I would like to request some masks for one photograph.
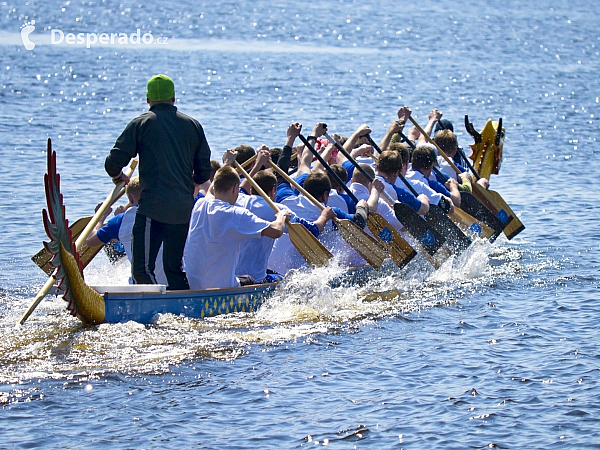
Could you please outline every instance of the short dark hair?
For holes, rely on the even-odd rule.
[[[267,170],[261,170],[252,178],[267,195],[277,184],[277,179],[275,175],[271,171]],[[252,188],[251,191],[252,194],[258,195],[258,192],[255,192],[254,188]]]
[[[436,161],[436,154],[432,147],[426,146],[419,146],[413,151],[412,160],[412,167],[414,170],[427,169],[431,166],[430,165]]]
[[[234,149],[237,153],[236,157],[236,161],[240,164],[242,164],[256,154],[255,150],[251,147],[243,144],[238,146]]]
[[[338,164],[333,164],[329,166],[335,174],[339,177],[344,184],[347,182],[348,176],[347,170],[342,166]],[[332,189],[342,188],[334,177],[327,172],[328,177],[329,177]]]
[[[356,167],[354,171],[352,177],[355,181],[355,182],[366,185],[375,178],[375,174],[372,167],[368,164],[361,163],[359,165],[362,170],[366,172],[370,176],[366,177],[362,172],[362,171],[357,168]]]
[[[388,150],[392,151],[396,151],[400,154],[402,161],[403,164],[410,162],[410,148],[407,144],[398,142],[393,142],[395,143],[391,143],[388,147]]]
[[[216,173],[217,170],[221,168],[221,164],[218,161],[214,160],[210,160],[211,168],[211,173],[210,178],[211,180],[215,178],[214,177]]]
[[[325,173],[321,172],[316,172],[309,174],[307,178],[305,179],[303,187],[309,194],[318,199],[326,192],[329,192],[331,189],[331,184],[329,178]]]
[[[238,174],[232,167],[228,166],[224,166],[217,170],[213,182],[214,191],[219,192],[225,192],[231,189],[236,185],[240,185],[240,179]]]
[[[402,159],[400,155],[397,151],[388,150],[381,153],[378,160],[377,165],[377,169],[381,172],[388,174],[392,174],[397,171],[401,171],[403,166]]]
[[[446,129],[440,131],[436,133],[434,137],[434,141],[442,150],[446,154],[454,152],[458,146],[456,135],[450,130]]]
[[[282,151],[282,148],[278,147],[273,147],[275,148],[270,148],[270,156],[271,160],[275,163],[277,163],[278,160]]]

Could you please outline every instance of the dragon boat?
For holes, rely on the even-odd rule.
[[[47,164],[47,173],[44,178],[47,208],[42,211],[43,221],[46,233],[50,240],[44,243],[44,250],[33,257],[34,262],[54,279],[58,289],[67,303],[67,310],[86,324],[115,323],[133,321],[145,324],[151,323],[157,315],[167,313],[194,318],[202,318],[231,313],[256,311],[261,305],[276,289],[278,283],[259,284],[221,289],[166,291],[166,286],[160,285],[90,286],[85,282],[83,272],[85,255],[86,264],[97,253],[98,249],[89,249],[83,244],[78,246],[74,241],[74,234],[80,232],[83,227],[83,222],[90,224],[90,217],[76,222],[70,228],[65,213],[65,208],[60,190],[60,177],[56,169],[56,152],[52,150],[51,141],[48,139]],[[369,279],[375,271],[371,266],[350,269],[342,276],[336,278],[329,283],[334,287],[342,285],[356,285]]]

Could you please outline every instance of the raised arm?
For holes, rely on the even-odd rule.
[[[411,113],[411,110],[406,106],[404,106],[397,111],[398,120],[394,120],[390,125],[386,133],[380,142],[379,147],[382,151],[386,150],[394,134],[402,132],[405,126],[407,120]]]
[[[433,109],[428,116],[428,121],[427,125],[423,129],[428,136],[430,136],[434,126],[442,117],[442,112],[437,109]],[[417,145],[424,144],[428,142],[427,138],[421,134],[419,137]]]

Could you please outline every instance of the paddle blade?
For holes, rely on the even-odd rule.
[[[508,211],[509,217],[510,215],[510,220],[506,226],[503,230],[508,240],[510,240],[525,229],[524,225],[500,195],[500,194],[495,191],[488,191],[498,204],[502,205],[504,211]]]
[[[435,254],[445,242],[445,238],[427,223],[411,208],[407,205],[396,201],[394,204],[394,211],[396,216],[416,242],[420,245],[425,252],[431,256]]]
[[[457,224],[462,231],[486,239],[492,238],[495,232],[492,228],[479,221],[461,209],[459,208],[455,208],[454,212],[448,215],[452,221]]]
[[[499,220],[496,216],[469,192],[461,192],[461,209],[482,223],[493,229],[493,233],[489,239],[493,242],[503,231],[506,225]]]
[[[456,254],[460,254],[469,247],[472,242],[470,238],[466,236],[442,209],[435,205],[430,205],[429,213],[425,215],[425,221],[438,231],[441,234],[446,237],[446,242],[449,248]]]
[[[364,259],[372,266],[378,269],[380,268],[387,255],[385,251],[374,238],[367,233],[352,221],[346,219],[336,220],[336,221],[340,234],[349,245]]]
[[[401,269],[405,266],[416,256],[417,252],[402,237],[381,215],[374,213],[369,213],[367,225],[369,229],[378,240],[386,248],[395,264]]]
[[[491,190],[487,190],[481,186],[475,183],[473,186],[473,195],[483,204],[505,225],[504,232],[506,236],[509,240],[525,229],[525,227],[512,210],[500,195],[499,193]]]
[[[31,258],[33,262],[45,272],[49,277],[54,272],[55,267],[51,265],[50,261],[53,255],[44,247]],[[91,248],[84,243],[79,250],[80,259],[84,269],[102,248],[102,246]],[[71,230],[73,241],[77,240],[92,218],[90,215],[79,219],[69,226],[69,230]]]
[[[326,266],[333,256],[325,246],[309,231],[300,223],[292,223],[288,221],[287,224],[289,236],[291,242],[309,265],[319,267]]]

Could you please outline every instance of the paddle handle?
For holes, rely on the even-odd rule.
[[[358,202],[358,200],[352,191],[348,187],[339,177],[335,172],[316,150],[306,139],[301,133],[299,138],[323,166],[326,170],[336,181],[344,190],[356,205]]]
[[[452,160],[452,159],[448,157],[442,149],[435,142],[423,129],[416,121],[412,116],[408,116],[410,120],[413,124],[426,139],[427,141],[435,146],[441,156],[444,158],[457,174],[460,174],[461,172]]]
[[[125,183],[120,181],[115,187],[111,193],[106,198],[101,206],[84,229],[75,242],[76,250],[80,250],[89,235],[93,230],[106,210],[123,195]],[[138,160],[134,159],[125,173],[125,174],[129,179],[137,166]]]
[[[246,178],[253,188],[267,203],[277,214],[280,210],[271,199],[257,183],[249,175],[244,169],[238,162],[234,160],[234,167]]]
[[[287,174],[278,166],[276,164],[269,160],[270,166],[275,170],[288,182],[293,186],[313,203],[322,210],[326,208],[309,193]]]

